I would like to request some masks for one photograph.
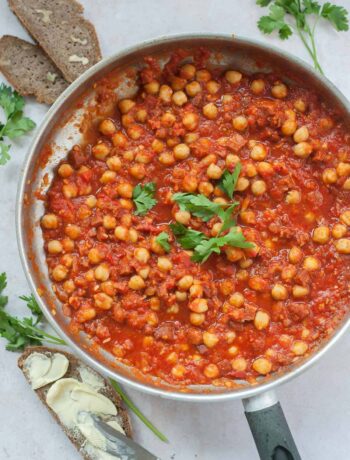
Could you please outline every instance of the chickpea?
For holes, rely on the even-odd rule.
[[[141,122],[139,123],[144,123],[147,119],[148,114],[146,110],[144,109],[140,109],[135,113],[135,117],[136,121]]]
[[[213,348],[219,341],[219,339],[216,334],[205,331],[203,334],[203,344],[209,348]]]
[[[326,226],[320,226],[314,229],[312,238],[314,242],[321,244],[325,244],[329,241],[330,235],[330,231],[328,227]]]
[[[213,185],[209,182],[204,181],[199,183],[198,188],[199,192],[204,195],[208,197],[212,192],[213,194],[214,189]]]
[[[82,323],[90,320],[96,317],[96,310],[93,308],[82,308],[78,311],[76,319],[80,323]]]
[[[336,169],[338,176],[342,177],[343,176],[349,176],[350,174],[350,163],[340,162],[338,164]]]
[[[172,96],[172,100],[175,105],[179,106],[183,106],[187,101],[188,100],[186,94],[182,91],[176,91]]]
[[[343,184],[343,189],[346,190],[350,190],[350,178],[347,178]]]
[[[223,225],[222,222],[218,222],[214,224],[211,230],[211,235],[215,237],[216,236],[220,233],[221,230]]]
[[[208,166],[206,174],[211,179],[220,179],[223,173],[223,171],[220,167],[213,163]]]
[[[58,254],[62,252],[63,250],[63,248],[61,242],[57,240],[52,240],[48,242],[47,248],[49,253],[52,254]]]
[[[320,268],[320,264],[319,260],[315,257],[311,256],[306,256],[303,263],[303,268],[308,271],[314,271],[319,269]]]
[[[229,104],[233,99],[232,95],[228,94],[224,94],[222,97],[222,100],[223,104]]]
[[[293,265],[286,265],[288,266],[284,267],[281,273],[281,278],[284,280],[289,280],[293,279],[296,274],[297,271],[295,266]]]
[[[94,295],[95,306],[103,310],[107,310],[111,309],[113,301],[112,297],[104,293],[99,293]]]
[[[292,345],[291,350],[295,355],[300,356],[305,354],[308,349],[308,345],[305,341],[299,340],[295,340]]]
[[[341,238],[335,242],[335,247],[338,253],[343,254],[350,254],[350,239],[346,238]]]
[[[262,161],[263,162],[258,163],[257,168],[258,173],[263,177],[267,176],[271,176],[274,172],[274,168],[273,167],[270,163]]]
[[[73,174],[74,170],[70,164],[66,163],[65,163],[61,165],[60,166],[58,169],[58,173],[61,177],[66,178],[70,177]]]
[[[76,184],[75,183],[71,183],[69,184],[63,185],[62,189],[64,197],[68,199],[69,199],[77,197],[78,193],[78,188]]]
[[[225,254],[227,258],[230,262],[237,262],[243,258],[244,257],[244,253],[241,249],[229,246],[225,250]]]
[[[112,171],[117,172],[121,169],[122,165],[120,158],[117,156],[113,156],[109,158],[106,163],[107,163],[108,168]]]
[[[292,190],[288,192],[285,201],[289,204],[297,204],[301,202],[301,193],[297,190]]]
[[[185,176],[182,182],[182,186],[185,191],[191,193],[195,192],[197,189],[198,185],[198,181],[196,177],[192,176]]]
[[[258,95],[264,92],[265,88],[265,84],[264,80],[260,79],[255,79],[257,80],[253,80],[250,87],[253,94]]]
[[[203,298],[195,298],[194,300],[190,302],[188,306],[190,310],[196,313],[205,313],[208,309],[208,307],[207,300]]]
[[[306,158],[311,154],[313,149],[311,145],[307,142],[300,142],[293,147],[293,150],[296,156],[300,158]]]
[[[236,292],[230,297],[229,302],[233,307],[240,308],[244,305],[244,296],[240,293],[238,292]]]
[[[345,225],[350,226],[350,210],[343,212],[340,216],[340,221],[345,224]]]
[[[129,183],[119,183],[117,187],[117,191],[121,197],[126,198],[132,198],[133,190],[133,186]]]
[[[242,115],[240,116],[236,116],[232,121],[233,128],[237,130],[238,131],[243,131],[247,128],[248,124],[248,121],[246,117]]]
[[[166,257],[159,257],[157,263],[157,265],[158,269],[164,272],[170,271],[173,267],[171,260]]]
[[[69,238],[64,238],[61,243],[62,243],[63,250],[66,252],[72,252],[75,246],[74,241]]]
[[[256,181],[252,183],[251,188],[252,193],[256,196],[260,196],[264,194],[265,193],[267,188],[266,183],[262,180],[256,180]]]
[[[227,72],[226,70],[225,76],[226,80],[231,84],[235,84],[240,82],[242,78],[242,74],[240,72],[232,70],[228,70]]]
[[[266,329],[269,325],[270,321],[270,317],[268,313],[261,310],[258,310],[255,316],[254,321],[254,325],[256,329],[261,330]]]
[[[203,70],[198,70],[196,73],[196,80],[202,82],[208,82],[210,79],[211,81],[211,75],[209,71],[205,69],[201,69]]]
[[[143,264],[147,264],[150,258],[150,254],[148,250],[146,248],[142,248],[142,247],[140,248],[136,248],[134,251],[134,256],[138,262],[142,263]]]
[[[162,85],[160,88],[159,93],[159,97],[162,101],[166,103],[170,103],[173,92],[172,88],[170,86],[166,85]]]
[[[95,270],[94,275],[96,280],[103,281],[103,282],[108,280],[110,273],[109,267],[108,264],[104,264],[106,263],[99,265]]]
[[[294,108],[300,112],[305,112],[307,108],[306,103],[301,99],[297,99],[294,103]]]
[[[267,150],[265,146],[262,144],[255,144],[252,149],[250,153],[250,157],[255,161],[262,161],[266,158],[267,154]]]
[[[192,81],[186,85],[185,89],[189,97],[194,97],[202,91],[201,84],[196,81]]]
[[[208,364],[204,369],[203,372],[206,377],[212,379],[217,378],[219,375],[219,369],[215,364],[211,363],[212,364]]]
[[[127,114],[136,104],[133,100],[129,99],[123,99],[118,103],[118,107],[121,113],[123,114]],[[111,134],[113,134],[112,132]]]
[[[85,202],[88,207],[90,208],[94,208],[96,206],[97,202],[97,198],[95,196],[91,195],[87,197]]]
[[[238,155],[230,154],[228,154],[225,161],[226,167],[231,168],[235,167],[240,161],[240,159]]]
[[[207,83],[206,87],[210,95],[211,94],[215,94],[219,91],[220,87],[219,83],[213,80],[211,80]]]
[[[106,136],[110,136],[114,134],[116,130],[116,128],[114,122],[110,119],[105,119],[100,123],[99,128],[99,130],[102,134]]]
[[[257,174],[257,170],[254,164],[250,163],[249,163],[247,164],[246,165],[246,175],[250,178],[255,177]]]
[[[103,142],[101,142],[97,144],[92,148],[92,153],[96,159],[102,160],[106,158],[109,154],[111,150],[111,147],[107,144]]]
[[[43,216],[41,220],[41,225],[46,229],[57,229],[59,221],[57,216],[54,214],[47,214]]]
[[[127,130],[128,135],[131,139],[136,140],[140,138],[143,134],[143,132],[144,132],[142,127],[138,125],[131,125]]]
[[[189,290],[192,285],[194,280],[192,275],[186,275],[182,277],[177,283],[178,288],[182,291],[185,291]]]
[[[256,223],[256,219],[255,214],[253,211],[246,210],[248,211],[241,211],[240,216],[241,222],[248,225],[252,225]]]
[[[160,86],[158,81],[154,80],[144,85],[144,90],[145,88],[146,93],[154,95],[156,95],[159,91]]]
[[[322,179],[325,184],[332,184],[336,183],[338,178],[336,170],[333,168],[327,168],[323,171],[322,175]]]
[[[131,289],[136,290],[140,290],[144,288],[145,287],[145,283],[142,277],[138,275],[135,275],[131,277],[128,283],[128,287]]]
[[[288,93],[288,89],[286,85],[282,83],[277,83],[272,87],[271,92],[274,98],[282,99],[286,97]]]
[[[75,288],[75,282],[74,284],[73,280],[68,280],[64,282],[63,287],[64,291],[68,293],[68,294],[72,294],[74,292]]]
[[[122,155],[124,160],[129,162],[134,160],[134,158],[135,156],[133,151],[129,150],[125,152]]]
[[[231,344],[235,339],[237,335],[236,334],[234,331],[228,331],[225,335],[225,336],[227,343]],[[238,348],[237,351],[238,353]],[[235,352],[234,354],[236,354]]]
[[[146,170],[144,165],[142,164],[135,164],[129,168],[129,171],[130,175],[138,179],[142,179],[144,178],[146,174]]]
[[[190,223],[191,215],[188,211],[177,211],[174,216],[176,221],[184,225],[188,225]]]
[[[272,364],[268,359],[264,358],[256,358],[252,364],[252,368],[257,372],[262,375],[265,375],[271,372],[272,368]]]
[[[248,179],[244,177],[240,177],[237,182],[236,189],[238,192],[244,191],[249,187],[250,183]]]
[[[217,118],[218,114],[218,109],[214,103],[209,103],[205,105],[204,104],[202,111],[204,116],[208,119],[212,120]]]
[[[171,153],[165,152],[161,154],[160,153],[158,160],[159,158],[159,162],[166,166],[169,166],[174,164],[175,162],[175,158],[173,154]]]
[[[54,280],[58,282],[63,281],[66,277],[68,273],[68,269],[63,265],[59,264],[52,270],[52,276]]]
[[[304,216],[305,220],[310,224],[315,222],[316,220],[316,215],[312,212],[311,211],[307,212]]]
[[[242,372],[246,370],[247,366],[247,362],[244,358],[240,357],[242,358],[237,358],[231,361],[231,365],[234,371],[235,370],[237,372]]]
[[[194,78],[196,73],[196,68],[193,64],[187,63],[182,66],[179,73],[182,78],[189,80]]]
[[[308,140],[309,136],[309,132],[307,127],[306,126],[302,126],[295,131],[293,138],[296,143],[304,142]]]
[[[183,124],[187,130],[192,131],[196,129],[198,125],[199,118],[197,114],[195,113],[187,113],[183,116],[182,121]]]
[[[179,160],[187,159],[190,154],[190,149],[186,144],[182,143],[177,145],[176,145],[173,150],[174,154],[174,157]]]
[[[159,255],[161,255],[165,253],[165,251],[161,245],[156,241],[156,237],[153,237],[151,241],[151,250],[155,253]]]
[[[129,233],[127,228],[123,226],[117,226],[114,231],[114,234],[117,239],[123,241],[127,241],[129,236]]]
[[[284,300],[288,298],[288,292],[285,286],[281,285],[283,284],[276,284],[274,285],[271,291],[271,294],[274,300]]]
[[[202,313],[191,313],[190,316],[190,320],[191,324],[196,325],[194,326],[199,326],[204,323],[205,319],[205,315]]]
[[[332,230],[332,236],[337,239],[341,238],[346,235],[347,230],[346,226],[342,224],[335,224]]]
[[[115,147],[118,147],[122,149],[126,148],[128,141],[126,136],[120,131],[117,131],[112,137],[112,142]]]
[[[182,365],[180,364],[178,364],[174,366],[171,371],[173,377],[177,378],[178,379],[183,378],[186,372],[186,368]]]
[[[175,115],[169,112],[167,112],[163,114],[161,118],[161,124],[166,127],[170,127],[175,123],[176,119]],[[166,137],[164,136],[158,136],[161,137]]]
[[[187,300],[187,293],[182,291],[176,291],[175,294],[176,300],[179,302],[183,302]]]
[[[103,259],[104,257],[102,253],[96,248],[91,248],[88,254],[88,256],[89,262],[92,264],[96,264],[100,263]]]
[[[298,285],[294,285],[292,289],[292,291],[293,297],[298,298],[302,298],[307,296],[308,294],[309,296],[309,288],[304,286]]]
[[[296,132],[297,128],[297,124],[295,120],[289,119],[282,124],[282,129],[281,127],[282,134],[286,136],[290,136],[294,134]]]

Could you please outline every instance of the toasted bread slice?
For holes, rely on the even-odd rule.
[[[73,378],[83,382],[81,369],[86,370],[100,380],[104,384],[103,388],[98,389],[98,392],[110,399],[117,409],[118,413],[117,416],[119,425],[122,427],[126,435],[131,437],[131,425],[127,411],[123,407],[120,396],[116,393],[107,380],[91,368],[71,354],[62,350],[51,348],[40,346],[42,347],[28,347],[20,357],[18,361],[18,366],[22,371],[29,383],[31,383],[29,374],[26,368],[26,361],[28,357],[34,353],[44,354],[47,356],[51,356],[57,353],[63,355],[68,359],[69,363],[68,369],[62,378]],[[51,382],[46,385],[34,390],[40,399],[77,449],[85,460],[96,460],[96,453],[92,450],[85,448],[85,444],[86,440],[78,429],[69,429],[62,423],[57,415],[48,405],[46,401],[47,394],[54,382]]]
[[[15,89],[19,93],[24,96],[30,95],[34,95],[39,102],[43,103],[52,104],[58,97],[68,86],[60,71],[57,68],[42,50],[41,48],[28,42],[13,36],[6,35],[0,38],[0,70]]]
[[[98,39],[93,25],[82,16],[83,9],[81,5],[74,0],[9,0],[9,6],[32,36],[36,40],[46,53],[60,70],[67,81],[72,82],[82,73],[101,59],[101,54]]]

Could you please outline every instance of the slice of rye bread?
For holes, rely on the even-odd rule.
[[[9,6],[32,36],[39,44],[60,70],[67,81],[72,82],[82,73],[101,59],[101,54],[98,39],[93,25],[82,16],[83,8],[79,3],[74,0],[9,0]]]
[[[118,412],[117,418],[120,425],[124,430],[127,436],[131,437],[132,433],[130,420],[127,412],[124,408],[120,397],[105,378],[100,374],[70,353],[58,349],[40,346],[36,347],[27,347],[18,360],[18,366],[30,384],[28,374],[25,369],[25,361],[33,352],[42,353],[49,355],[56,353],[64,354],[69,361],[69,366],[67,372],[62,378],[74,378],[81,381],[79,370],[80,366],[86,368],[93,372],[104,381],[105,387],[97,391],[112,401],[116,407]],[[83,449],[85,439],[78,429],[76,430],[67,429],[60,421],[56,413],[46,404],[46,396],[50,388],[54,382],[52,382],[34,391],[63,430],[85,460],[95,460],[97,457]]]
[[[24,96],[34,95],[39,102],[43,103],[52,104],[58,97],[69,85],[65,80],[60,72],[57,68],[42,50],[41,48],[28,42],[13,36],[6,35],[0,38],[0,70],[18,93]]]

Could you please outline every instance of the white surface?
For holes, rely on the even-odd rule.
[[[85,0],[86,15],[95,25],[100,39],[103,55],[107,56],[126,47],[157,36],[186,32],[211,32],[234,33],[274,44],[303,58],[308,59],[305,51],[296,36],[283,43],[276,38],[262,36],[256,27],[256,21],[263,11],[251,0]],[[296,380],[279,389],[279,395],[291,428],[304,460],[349,460],[350,429],[350,336],[345,336],[318,365]],[[136,439],[165,460],[254,460],[258,457],[239,401],[201,405],[168,401],[130,391],[130,396],[150,418],[169,437],[170,445],[163,444],[134,418]],[[16,366],[16,354],[5,351],[0,339],[0,458],[15,460],[74,460],[79,456],[30,389]],[[7,166],[0,168],[0,270],[8,273],[11,311],[23,314],[18,296],[29,291],[21,266],[16,246],[14,216],[16,188],[22,162],[30,139],[26,138],[14,143],[11,151],[13,158]],[[320,24],[318,36],[320,60],[328,77],[350,98],[350,86],[349,33],[335,33],[328,25]],[[29,37],[8,8],[6,0],[0,0],[0,34],[12,34],[24,38]],[[25,113],[39,124],[48,108],[29,100]],[[350,10],[350,0],[341,0],[342,4]]]

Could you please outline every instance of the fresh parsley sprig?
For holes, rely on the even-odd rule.
[[[144,215],[153,207],[154,207],[157,202],[154,196],[156,189],[156,185],[154,182],[150,182],[143,185],[139,184],[135,186],[132,197],[136,207],[135,215]]]
[[[5,165],[10,159],[9,151],[11,146],[4,142],[4,138],[13,139],[21,136],[31,130],[36,126],[32,120],[23,116],[24,98],[10,87],[4,84],[0,84],[0,106],[3,109],[6,119],[4,123],[0,122],[0,165]]]
[[[169,234],[166,232],[162,232],[156,237],[156,241],[167,253],[170,252],[171,247],[169,241]]]
[[[253,244],[247,241],[242,233],[238,232],[236,228],[232,228],[226,235],[209,238],[203,233],[186,227],[179,223],[174,224],[169,224],[177,240],[184,249],[190,249],[194,251],[191,260],[200,263],[205,262],[213,253],[220,254],[222,247],[227,245],[242,248],[249,248],[253,247]]]
[[[318,1],[310,0],[257,0],[256,3],[263,8],[269,6],[269,14],[260,18],[258,22],[258,27],[264,34],[270,34],[274,31],[278,31],[279,37],[283,40],[288,39],[295,31],[299,36],[312,59],[315,69],[324,74],[323,70],[319,62],[317,52],[315,37],[316,27],[320,18],[328,20],[337,31],[349,31],[348,12],[344,7],[327,2],[321,6]],[[293,22],[287,22],[287,18],[292,18]]]
[[[218,185],[221,190],[231,199],[233,199],[233,195],[236,188],[237,183],[241,170],[242,167],[240,161],[235,167],[234,171],[231,174],[230,171],[226,169],[223,174]]]
[[[26,305],[34,316],[20,319],[9,314],[5,309],[8,302],[8,297],[2,294],[7,285],[7,278],[5,272],[0,275],[0,336],[7,340],[7,350],[12,351],[22,351],[27,345],[42,345],[43,342],[56,345],[63,345],[67,346],[67,344],[63,339],[56,337],[37,327],[43,318],[43,314],[33,295],[19,297],[26,302]],[[158,438],[164,442],[168,442],[167,437],[156,428],[153,424],[140,410],[132,401],[124,391],[120,385],[115,380],[110,379],[111,384],[121,397],[125,403],[135,414]]]

